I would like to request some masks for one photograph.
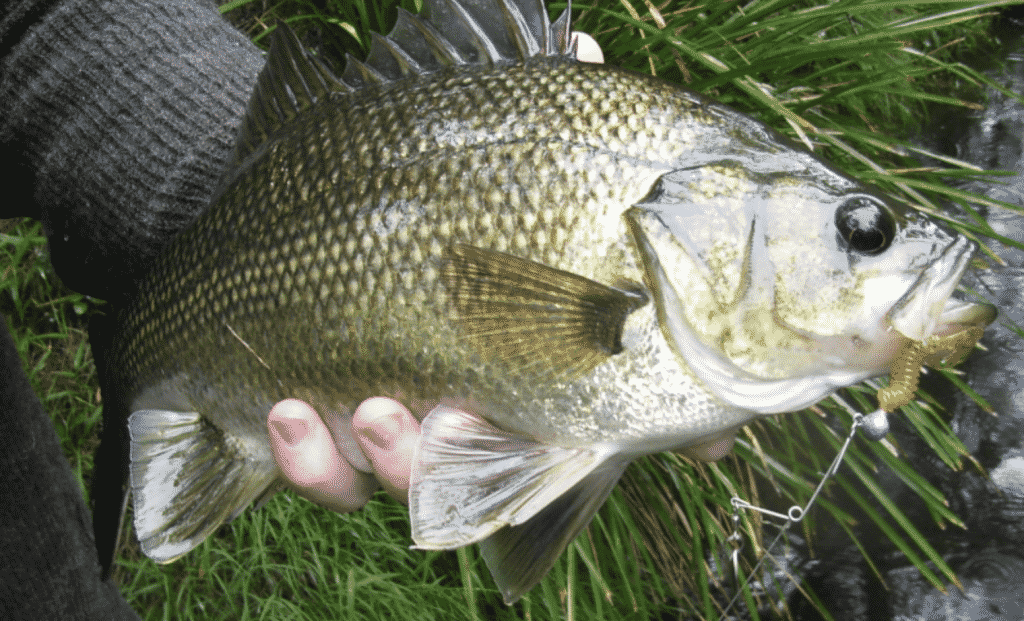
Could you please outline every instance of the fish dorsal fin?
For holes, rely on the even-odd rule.
[[[573,52],[568,35],[569,9],[565,11],[554,24],[549,21],[543,0],[425,0],[422,11],[416,17],[400,8],[397,24],[387,37],[375,37],[366,63],[390,81],[415,73],[422,75],[455,65],[491,65],[524,61],[535,56],[571,56]],[[411,59],[415,68],[406,65]]]
[[[534,56],[562,56],[575,58],[575,49],[569,37],[570,8],[551,24],[542,0],[425,0],[422,12],[417,17],[400,8],[396,25],[388,36],[373,34],[370,53],[364,62],[348,56],[345,72],[338,79],[325,64],[306,51],[290,28],[281,21],[272,35],[267,63],[258,78],[241,127],[232,162],[222,187],[231,180],[232,174],[276,129],[329,93],[355,91],[368,86],[384,86],[407,77],[428,75],[454,66],[467,65],[490,66],[523,61]]]
[[[326,65],[305,51],[294,32],[282,21],[271,35],[271,46],[266,65],[259,75],[240,129],[233,159],[234,165],[240,163],[261,145],[273,131],[331,92],[352,90],[349,86],[340,81]]]

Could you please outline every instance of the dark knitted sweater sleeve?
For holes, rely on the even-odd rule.
[[[112,581],[102,579],[88,511],[49,417],[36,397],[21,367],[21,361],[4,321],[0,318],[0,489],[0,620],[105,621],[138,621],[138,617],[127,604]]]
[[[53,262],[59,276],[70,288],[105,299],[130,289],[163,245],[206,207],[230,152],[249,94],[263,62],[257,49],[219,15],[213,5],[190,0],[109,1],[83,0],[14,2],[0,29],[0,117],[0,143],[5,161],[21,165],[15,184],[32,200],[0,200],[0,218],[28,214],[44,221]]]
[[[213,5],[184,0],[14,0],[0,4],[0,154],[4,167],[4,195],[0,199],[0,217],[31,215],[44,221],[57,274],[73,289],[110,299],[131,288],[163,245],[205,208],[233,144],[235,133],[262,61],[258,51],[219,15]],[[4,321],[0,323],[0,619],[138,620],[110,581],[102,579],[88,512],[50,421],[31,389]]]

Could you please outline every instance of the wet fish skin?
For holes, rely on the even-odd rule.
[[[281,486],[267,437],[266,414],[278,400],[294,396],[312,403],[330,427],[340,450],[356,468],[370,470],[350,432],[351,411],[367,396],[387,395],[434,412],[425,419],[409,493],[413,538],[421,548],[451,548],[479,541],[492,573],[510,604],[534,584],[603,502],[628,462],[640,455],[724,438],[758,414],[799,409],[841,386],[884,372],[902,337],[888,328],[887,310],[923,287],[922,273],[970,253],[971,247],[903,207],[890,205],[751,119],[671,84],[611,67],[582,64],[559,54],[525,54],[517,61],[466,63],[374,84],[372,62],[357,89],[336,83],[285,34],[269,59],[222,193],[203,216],[169,246],[129,307],[119,314],[120,334],[105,362],[104,394],[113,418],[131,413],[131,482],[143,551],[160,562],[176,559],[249,504]],[[837,212],[865,209],[892,225],[892,239],[868,253],[837,233]],[[548,50],[546,20],[540,30],[506,36]],[[942,323],[943,296],[921,294],[919,308],[936,308],[930,325]],[[985,324],[991,316],[960,307],[957,322]],[[465,10],[527,8],[527,3],[483,2]],[[963,268],[934,269],[936,279],[955,284]],[[460,4],[426,2],[438,15]],[[437,58],[470,54],[442,49]],[[402,16],[395,32],[412,30]]]
[[[441,274],[445,249],[458,242],[504,252],[596,280],[639,289],[644,278],[630,250],[621,209],[642,199],[657,178],[693,150],[693,143],[730,140],[708,122],[707,103],[686,92],[615,69],[540,58],[528,65],[491,71],[467,70],[442,81],[390,91],[391,106],[381,111],[378,92],[324,103],[265,149],[206,215],[173,243],[139,296],[147,301],[124,318],[122,355],[115,364],[141,388],[183,372],[195,386],[238,386],[202,397],[193,405],[230,433],[265,428],[265,412],[279,399],[301,394],[325,409],[352,408],[365,397],[382,394],[429,401],[446,396],[506,391],[515,369],[478,367],[476,382],[490,383],[486,389],[449,375],[477,355],[438,310],[449,306]],[[628,143],[606,129],[617,115],[623,127],[647,128]],[[535,429],[545,420],[530,420],[527,408],[500,422]],[[558,370],[538,369],[523,379],[529,385]],[[560,439],[579,438],[582,430],[550,429]],[[562,393],[560,384],[538,400]],[[361,343],[356,360],[349,343]]]

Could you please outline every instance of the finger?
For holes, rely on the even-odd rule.
[[[595,39],[588,34],[580,32],[573,32],[572,37],[576,44],[577,48],[577,59],[583,62],[599,64],[604,63],[604,57],[601,49]]]
[[[275,405],[268,416],[268,427],[273,453],[280,469],[295,490],[302,496],[329,509],[342,513],[350,512],[362,508],[378,486],[372,476],[356,471],[340,455],[327,428],[313,408],[304,402],[293,399],[287,399]]]
[[[411,464],[420,429],[419,423],[401,403],[388,398],[372,398],[365,401],[357,408],[352,421],[353,431],[364,453],[373,466],[374,471],[383,488],[395,499],[407,504]]]

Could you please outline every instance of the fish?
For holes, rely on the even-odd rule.
[[[476,543],[505,602],[511,605],[537,583],[604,502],[629,463],[644,455],[688,447],[718,456],[731,447],[738,429],[758,417],[803,409],[863,379],[884,375],[907,344],[983,327],[995,320],[995,308],[954,294],[976,244],[839,171],[750,117],[659,78],[577,60],[567,11],[552,23],[541,0],[426,0],[418,17],[402,10],[390,35],[375,35],[367,61],[350,58],[340,77],[304,48],[286,25],[278,25],[217,195],[204,215],[172,241],[115,319],[117,332],[103,356],[104,449],[124,458],[116,500],[133,499],[135,529],[144,554],[161,563],[178,559],[247,507],[264,501],[284,486],[269,444],[266,413],[285,397],[306,400],[322,415],[341,454],[358,470],[371,471],[351,433],[351,413],[367,397],[387,396],[424,406],[408,496],[412,541],[421,549],[455,549]]]

